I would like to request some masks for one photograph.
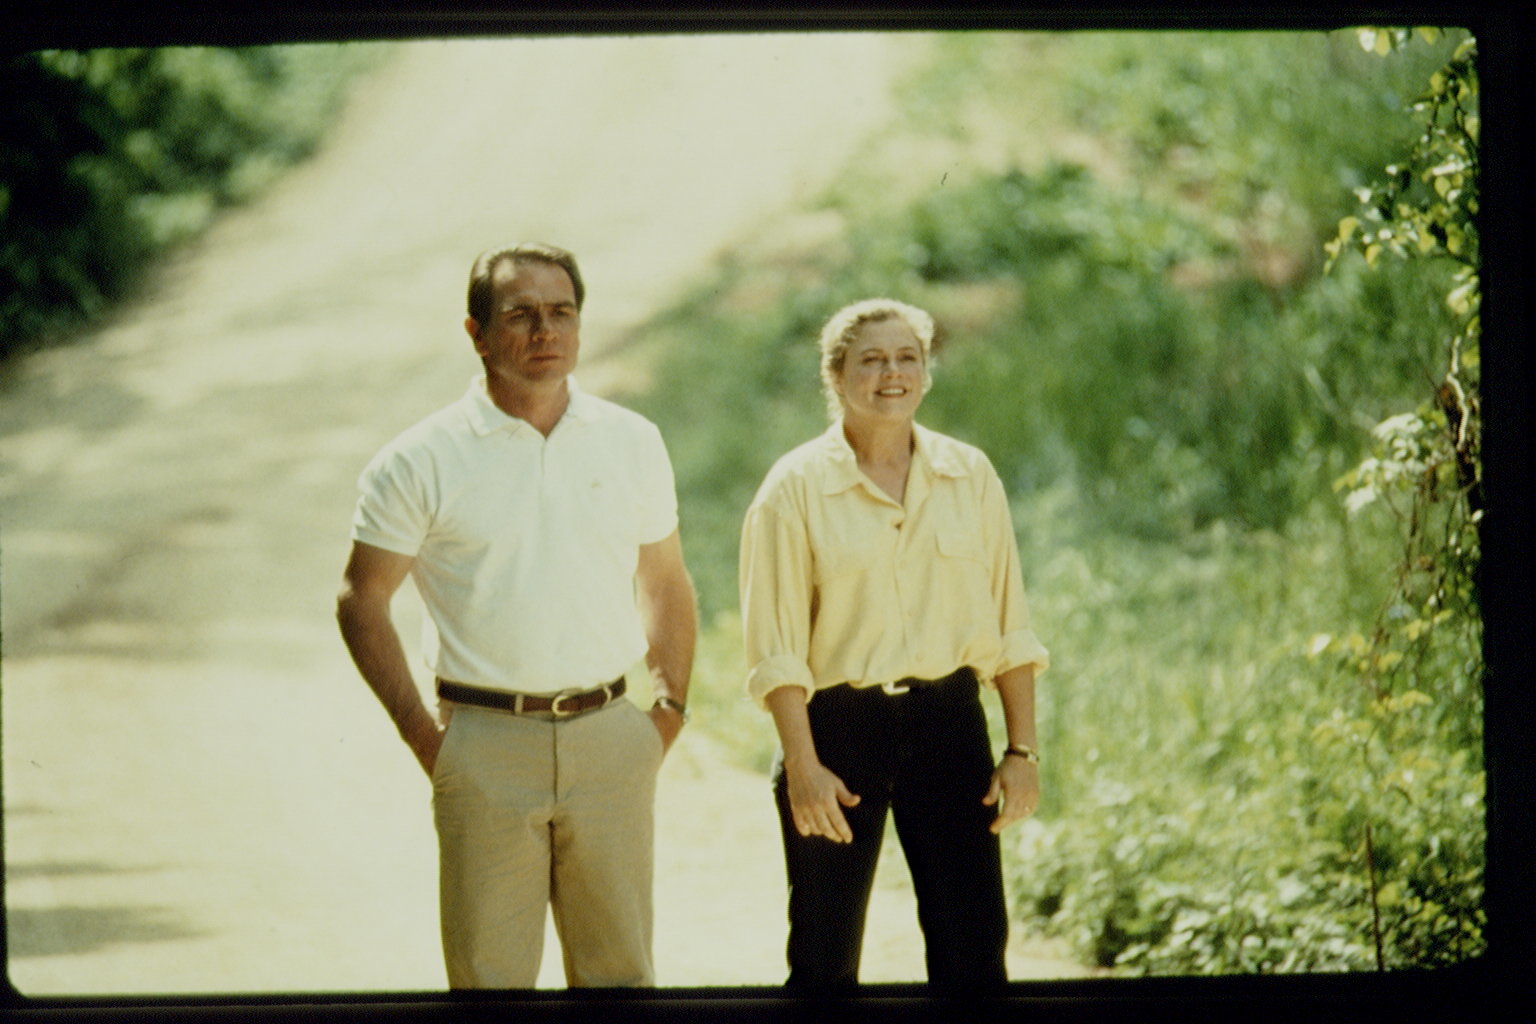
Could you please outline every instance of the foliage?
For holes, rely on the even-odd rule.
[[[982,280],[1002,270],[1022,298],[968,342],[954,344],[945,355],[945,374],[960,385],[935,394],[930,414],[1013,461],[1005,471],[1040,478],[1046,443],[1061,460],[1057,467],[1094,494],[1107,526],[1167,537],[1229,516],[1257,525],[1273,525],[1295,508],[1284,463],[1292,452],[1301,389],[1277,349],[1261,342],[1274,328],[1274,313],[1248,278],[1195,290],[1184,285],[1189,268],[1230,258],[1229,246],[1201,222],[1160,203],[1106,189],[1080,168],[1057,166],[1031,177],[1014,171],[920,201],[898,233],[910,238],[918,275],[930,282]],[[1049,423],[1031,413],[1048,409]]]
[[[0,358],[94,315],[125,294],[155,255],[203,230],[219,207],[251,196],[286,166],[310,153],[334,111],[349,75],[373,57],[369,47],[306,46],[233,49],[173,48],[42,52],[11,57],[0,67],[0,90],[7,98],[0,116],[0,240]]]
[[[1146,35],[1110,32],[1081,35],[1056,51],[1034,38],[987,47],[970,37],[919,79],[933,85],[915,115],[950,134],[974,118],[955,113],[963,93],[1030,96],[1028,115],[1003,100],[995,114],[1039,131],[1040,107],[1064,111],[1058,133],[1096,132],[1110,147],[1092,163],[1048,163],[946,178],[903,209],[884,209],[866,197],[890,193],[856,174],[839,197],[852,210],[877,209],[847,247],[859,257],[834,273],[859,275],[935,303],[952,332],[942,358],[945,387],[931,394],[926,413],[985,447],[1022,489],[1069,477],[1094,496],[1088,510],[1108,527],[1168,538],[1224,518],[1270,529],[1296,513],[1358,453],[1360,413],[1393,404],[1434,356],[1404,326],[1443,313],[1424,308],[1421,282],[1343,277],[1318,286],[1319,232],[1342,214],[1348,187],[1362,182],[1410,137],[1398,115],[1435,55],[1381,68],[1347,34],[1160,33],[1151,59]],[[1365,356],[1361,336],[1384,342]],[[864,162],[883,169],[878,152]]]
[[[1482,773],[1477,743],[1463,743],[1445,715],[1416,696],[1371,708],[1364,723],[1352,714],[1357,665],[1335,657],[1335,645],[1366,652],[1362,639],[1333,644],[1317,630],[1336,622],[1370,620],[1351,567],[1390,563],[1396,541],[1391,529],[1343,522],[1320,507],[1276,536],[1215,529],[1177,544],[1085,536],[1071,520],[1073,497],[1060,495],[1017,513],[1037,618],[1048,625],[1056,662],[1043,681],[1040,721],[1045,805],[1007,849],[1010,889],[1022,924],[1067,939],[1086,961],[1134,974],[1366,970],[1377,965],[1372,909],[1379,911],[1387,966],[1430,966],[1462,960],[1480,951]],[[1471,652],[1442,642],[1436,656],[1449,664]],[[1340,551],[1352,551],[1353,563],[1340,572]],[[1364,824],[1376,821],[1368,849]]]
[[[1093,40],[1085,55],[1092,72],[1075,77],[1065,100],[1078,121],[1118,141],[1133,172],[1154,193],[1200,207],[1216,229],[1242,249],[1261,279],[1284,288],[1302,266],[1316,265],[1315,235],[1331,227],[1343,208],[1343,190],[1361,184],[1384,152],[1401,151],[1412,131],[1399,118],[1404,98],[1417,89],[1441,57],[1435,53],[1413,54],[1400,61],[1374,66],[1349,33],[1167,33],[1158,38],[1158,59],[1148,60],[1143,37],[1108,32]]]
[[[1020,511],[1038,618],[1051,624],[1052,649],[1061,655],[1044,682],[1040,726],[1046,806],[1009,848],[1010,888],[1025,924],[1067,938],[1088,962],[1141,974],[1350,969],[1366,964],[1361,888],[1340,890],[1318,867],[1322,844],[1307,817],[1324,809],[1305,795],[1327,782],[1332,765],[1309,756],[1311,721],[1331,708],[1331,700],[1300,658],[1308,632],[1350,607],[1349,578],[1325,571],[1341,526],[1320,513],[1292,525],[1285,535],[1241,534],[1217,527],[1178,546],[1129,538],[1089,538],[1056,524],[1073,509],[1065,496],[1054,509]]]
[[[1339,481],[1352,513],[1385,507],[1403,545],[1383,607],[1368,637],[1357,634],[1321,645],[1350,663],[1361,682],[1367,709],[1351,714],[1341,710],[1319,730],[1340,744],[1353,745],[1365,763],[1358,808],[1367,834],[1446,801],[1482,802],[1481,776],[1473,789],[1446,785],[1447,767],[1432,740],[1444,736],[1463,754],[1480,745],[1482,712],[1481,616],[1477,580],[1480,569],[1483,502],[1481,473],[1479,188],[1478,157],[1480,127],[1475,41],[1468,38],[1434,76],[1414,108],[1421,130],[1404,162],[1386,167],[1384,181],[1360,191],[1361,212],[1342,221],[1328,252],[1336,260],[1351,250],[1385,274],[1382,257],[1444,263],[1452,269],[1449,287],[1440,294],[1454,321],[1442,344],[1441,372],[1430,397],[1415,409],[1386,418],[1375,430],[1376,452]],[[1483,917],[1479,901],[1482,881],[1480,850],[1463,850],[1452,860],[1435,847],[1394,851],[1394,863],[1371,882],[1377,911],[1385,916],[1382,940],[1414,946],[1414,963],[1450,962],[1480,949]],[[1384,54],[1410,44],[1406,30],[1363,32],[1362,44]]]
[[[1254,718],[1272,716],[1277,728],[1248,735],[1244,761],[1284,764],[1272,790],[1233,788],[1216,816],[1199,813],[1200,801],[1178,815],[1134,783],[1133,766],[1116,764],[1081,795],[1090,805],[1058,827],[1034,825],[1021,844],[1018,880],[1026,915],[1075,940],[1087,956],[1135,971],[1322,970],[1440,966],[1464,961],[1483,951],[1483,775],[1481,763],[1481,635],[1476,586],[1481,498],[1478,459],[1475,69],[1471,40],[1460,46],[1417,105],[1424,127],[1407,164],[1389,167],[1384,184],[1360,190],[1364,211],[1344,221],[1327,251],[1335,262],[1350,246],[1385,276],[1384,252],[1410,261],[1390,268],[1417,285],[1437,280],[1444,315],[1412,321],[1410,333],[1446,329],[1449,339],[1413,346],[1441,352],[1442,376],[1423,375],[1435,396],[1415,411],[1387,417],[1371,432],[1375,451],[1341,479],[1356,573],[1368,565],[1361,593],[1385,594],[1367,614],[1341,603],[1331,614],[1364,627],[1290,642],[1288,654],[1230,652],[1235,662],[1265,676]],[[1189,868],[1232,856],[1234,870],[1216,882]],[[1299,607],[1271,623],[1279,638],[1309,618]],[[1179,733],[1193,751],[1206,741],[1199,730]],[[1321,591],[1304,586],[1313,622]],[[1201,618],[1224,636],[1237,635],[1218,618]],[[1092,640],[1115,648],[1116,638],[1097,628]],[[1135,582],[1114,587],[1118,600],[1136,592]],[[1448,262],[1427,276],[1419,263]],[[1239,598],[1240,615],[1259,611]]]

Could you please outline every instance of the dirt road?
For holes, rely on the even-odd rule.
[[[887,112],[886,91],[913,40],[763,37],[415,44],[381,69],[358,94],[327,147],[253,207],[232,214],[162,274],[153,293],[83,343],[8,368],[0,393],[0,517],[6,874],[10,981],[25,994],[412,991],[441,989],[428,786],[346,658],[331,618],[358,468],[385,438],[460,393],[477,366],[461,329],[463,277],[473,252],[508,240],[540,237],[575,249],[588,279],[583,383],[600,392],[627,335],[725,247],[807,197]],[[660,786],[657,954],[662,984],[776,984],[782,975],[783,879],[764,779],[727,765],[701,734],[670,757]],[[871,922],[868,981],[920,978],[921,946],[899,871],[884,871]],[[1060,976],[1073,967],[1020,954],[1018,976]],[[554,954],[540,983],[561,984]]]

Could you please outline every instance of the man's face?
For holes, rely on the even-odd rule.
[[[517,387],[563,379],[575,369],[579,348],[579,315],[572,282],[566,272],[555,264],[537,261],[508,261],[499,265],[494,273],[492,313],[488,322],[481,325],[471,318],[466,324],[489,377]]]

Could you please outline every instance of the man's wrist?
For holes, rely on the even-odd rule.
[[[403,738],[409,743],[417,740],[425,735],[434,734],[441,731],[441,725],[426,707],[419,704],[405,712],[401,720],[397,722],[397,728]]]
[[[653,708],[662,708],[677,712],[685,725],[691,721],[691,716],[686,707],[685,703],[666,696],[656,697]]]

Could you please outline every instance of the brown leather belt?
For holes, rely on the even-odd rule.
[[[558,719],[567,718],[600,708],[623,695],[626,689],[626,680],[622,676],[612,682],[585,691],[566,691],[550,695],[535,695],[493,690],[437,679],[437,692],[440,697],[458,703],[507,712],[518,715],[548,715]]]

